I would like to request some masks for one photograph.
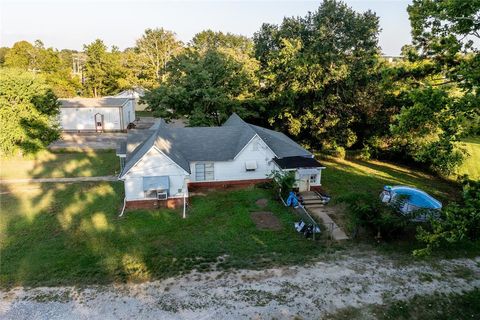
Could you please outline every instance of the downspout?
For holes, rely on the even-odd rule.
[[[186,217],[186,200],[188,192],[188,184],[186,183],[186,179],[184,179],[184,184],[183,201],[183,219],[187,218]]]
[[[120,213],[119,217],[122,217],[125,211],[126,207],[126,195],[125,193],[123,204],[122,209]],[[119,175],[118,178],[120,178],[123,170],[122,170]],[[124,191],[125,189],[125,180],[123,180],[124,184]]]
[[[124,198],[123,206],[120,214],[119,217],[122,217],[124,213],[126,206],[126,195]]]

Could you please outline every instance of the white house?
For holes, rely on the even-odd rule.
[[[105,98],[83,98],[59,99],[61,104],[60,109],[60,122],[61,126],[64,131],[92,131],[96,132],[113,131],[125,131],[128,125],[135,120],[135,99],[125,98],[103,97]]]
[[[246,123],[238,115],[234,114],[220,127],[194,127],[180,128],[170,127],[162,120],[148,130],[134,130],[127,136],[127,141],[120,145],[117,154],[121,158],[122,170],[119,178],[124,181],[127,207],[154,207],[162,205],[174,206],[183,202],[188,195],[188,190],[204,187],[211,188],[253,184],[266,181],[269,174],[274,170],[292,170],[296,172],[300,191],[309,190],[311,186],[320,186],[322,165],[315,160],[313,155],[282,133]]]

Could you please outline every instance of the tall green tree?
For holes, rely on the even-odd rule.
[[[5,66],[14,68],[18,68],[40,74],[44,75],[47,82],[57,96],[62,97],[67,97],[74,96],[80,88],[80,82],[72,74],[71,65],[71,61],[67,61],[63,59],[58,51],[52,48],[45,48],[41,40],[36,40],[34,46],[26,41],[22,41],[15,43],[5,56]]]
[[[361,135],[358,131],[365,130],[366,126],[360,127],[370,110],[378,107],[377,73],[376,68],[379,53],[378,40],[379,27],[377,16],[370,11],[363,13],[357,13],[341,1],[325,0],[316,11],[304,17],[285,18],[280,26],[264,24],[254,37],[256,56],[262,66],[262,92],[270,101],[266,115],[272,124],[280,128],[287,128],[288,132],[314,148],[350,147],[357,143]]]
[[[5,61],[5,57],[8,52],[11,49],[7,47],[0,47],[0,66],[4,65]]]
[[[5,58],[5,66],[15,68],[34,71],[37,67],[37,62],[38,50],[30,43],[26,41],[19,41],[14,44],[10,50],[6,53]]]
[[[168,65],[169,77],[168,81],[146,95],[145,99],[157,115],[170,119],[183,116],[187,118],[190,126],[209,126],[222,124],[232,112],[237,112],[242,115],[247,115],[256,111],[251,106],[255,104],[253,95],[254,85],[254,76],[250,69],[243,63],[237,60],[234,55],[228,51],[214,50],[208,50],[202,53],[190,48],[176,58]]]
[[[428,165],[434,170],[443,174],[450,174],[462,160],[461,149],[457,148],[460,138],[471,131],[472,124],[478,123],[480,116],[480,97],[478,89],[480,82],[480,59],[474,39],[480,40],[479,27],[480,1],[445,1],[415,0],[408,8],[412,28],[413,46],[405,47],[404,52],[406,59],[404,63],[393,68],[398,80],[393,87],[394,99],[402,107],[392,125],[392,132],[396,140],[393,147],[399,148],[415,160]]]
[[[30,72],[18,69],[2,68],[0,72],[0,124],[0,154],[8,156],[17,152],[28,153],[33,153],[47,146],[53,141],[59,138],[59,126],[58,122],[59,108],[59,104],[56,97],[52,91],[48,86],[43,76],[34,74]]]
[[[151,79],[155,80],[156,84],[163,83],[166,79],[166,69],[167,63],[181,51],[182,47],[182,43],[176,39],[175,33],[161,28],[155,29],[146,29],[141,38],[136,41],[136,50],[139,54],[139,57],[142,61],[149,74]]]
[[[198,33],[193,37],[189,45],[196,50],[200,52],[204,52],[208,50],[214,50],[219,48],[228,49],[232,49],[242,54],[246,53],[249,54],[253,53],[253,43],[251,39],[242,35],[238,35],[230,33],[224,33],[220,31],[216,32],[209,29]]]
[[[87,57],[84,68],[85,81],[84,86],[89,94],[95,97],[116,93],[121,88],[119,80],[123,78],[125,71],[122,65],[121,54],[117,48],[113,47],[111,52],[107,52],[107,47],[102,40],[98,39],[90,44],[84,46],[85,53]]]

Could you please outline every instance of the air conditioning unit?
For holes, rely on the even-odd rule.
[[[168,197],[167,192],[165,191],[157,191],[157,199],[160,200],[166,200]]]

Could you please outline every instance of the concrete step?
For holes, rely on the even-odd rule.
[[[323,208],[326,206],[323,204],[310,204],[308,205],[304,205],[307,209],[314,208]]]
[[[303,195],[301,196],[305,199],[317,199],[320,197],[316,194],[311,194],[313,195]]]

